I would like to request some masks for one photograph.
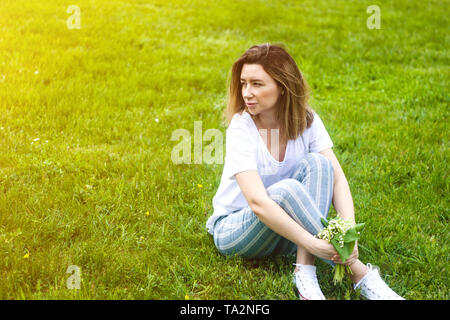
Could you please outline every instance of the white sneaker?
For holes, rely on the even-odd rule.
[[[316,267],[312,265],[293,264],[298,267],[298,271],[294,273],[293,281],[296,286],[295,292],[301,300],[326,300],[319,286],[316,274]]]
[[[370,300],[406,300],[397,294],[391,289],[385,283],[381,278],[377,269],[372,268],[372,265],[368,262],[367,267],[369,271],[358,283],[354,285],[354,290],[361,288],[361,294],[365,297]]]

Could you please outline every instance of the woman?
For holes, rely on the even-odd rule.
[[[207,221],[207,229],[213,236],[216,247],[224,255],[238,255],[251,258],[264,257],[274,254],[297,254],[293,279],[301,299],[325,299],[317,280],[314,261],[317,256],[332,265],[342,262],[333,246],[326,241],[314,237],[322,228],[320,217],[326,218],[332,201],[337,213],[345,219],[354,219],[354,209],[349,186],[341,167],[332,150],[333,144],[320,118],[307,104],[308,90],[307,84],[292,57],[280,46],[265,44],[250,47],[233,65],[226,113],[229,123],[226,135],[226,156],[220,185],[213,199],[214,214]],[[344,264],[351,268],[350,277],[355,284],[354,288],[361,288],[361,294],[369,299],[403,299],[389,288],[370,264],[364,265],[358,258],[358,250],[356,245],[355,250]]]

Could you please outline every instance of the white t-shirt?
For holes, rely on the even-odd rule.
[[[271,185],[283,179],[292,177],[301,158],[309,153],[322,151],[333,146],[332,142],[320,117],[314,111],[314,119],[310,127],[305,130],[297,139],[288,141],[284,159],[280,162],[273,158],[249,113],[243,110],[242,114],[236,113],[233,117],[226,132],[226,149],[225,162],[221,179],[218,189],[213,199],[213,205],[214,211],[206,223],[206,227],[209,233],[213,234],[214,223],[218,218],[249,206],[235,178],[235,174],[249,170],[257,170],[266,189]]]

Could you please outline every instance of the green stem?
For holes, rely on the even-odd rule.
[[[333,280],[334,284],[340,283],[344,277],[345,276],[345,272],[346,266],[345,266],[341,264],[337,264],[335,267],[335,270]]]
[[[350,265],[349,267],[347,264],[346,269],[349,274],[353,274],[351,270]]]

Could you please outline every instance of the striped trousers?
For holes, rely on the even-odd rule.
[[[315,236],[323,227],[319,219],[327,217],[332,201],[334,177],[332,163],[324,156],[318,153],[309,153],[298,163],[298,167],[292,177],[278,181],[266,189],[268,194],[294,221]],[[225,255],[236,255],[249,258],[259,258],[276,254],[284,255],[296,253],[297,245],[276,233],[261,222],[248,206],[216,220],[214,227],[214,242],[219,252]],[[331,261],[323,260],[333,265]]]

